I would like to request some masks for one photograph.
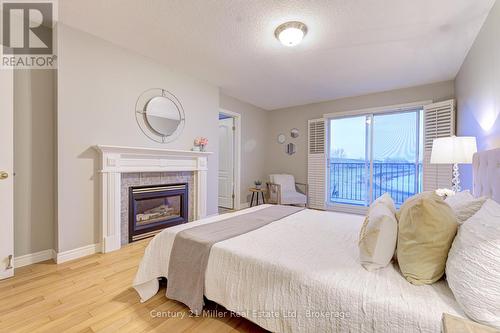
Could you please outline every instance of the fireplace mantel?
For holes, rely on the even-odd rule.
[[[207,169],[209,152],[197,152],[185,150],[164,149],[101,145],[93,146],[100,154],[100,164],[99,171],[101,183],[101,230],[102,252],[106,253],[119,249],[121,245],[120,235],[121,221],[121,174],[135,172],[176,172],[189,171],[194,173],[195,194],[194,213],[195,220],[206,216],[207,180]]]

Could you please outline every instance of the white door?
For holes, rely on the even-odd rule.
[[[234,209],[234,153],[234,118],[219,119],[219,194],[218,203],[219,207]]]
[[[12,70],[0,69],[0,280],[14,275],[13,262],[13,179],[12,175],[13,171],[13,74]]]

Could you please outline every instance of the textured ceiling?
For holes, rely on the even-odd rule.
[[[149,57],[176,69],[219,86],[223,92],[266,109],[272,109],[453,79],[458,71],[481,26],[495,0],[213,0],[61,0],[59,4],[59,17],[62,22]],[[294,48],[283,47],[274,37],[273,31],[279,24],[290,20],[298,20],[307,24],[309,32],[302,44]]]

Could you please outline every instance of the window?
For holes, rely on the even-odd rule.
[[[352,116],[333,118],[328,119],[328,193],[327,204],[339,207],[351,206],[366,207],[377,198],[387,192],[391,195],[397,205],[401,205],[408,197],[422,191],[423,129],[423,107],[377,113],[370,113]]]

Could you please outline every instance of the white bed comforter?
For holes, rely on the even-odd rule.
[[[311,210],[305,210],[254,231],[216,244],[212,247],[206,273],[205,294],[207,298],[245,316],[262,327],[275,332],[440,332],[442,312],[464,316],[445,281],[441,281],[429,286],[413,286],[405,280],[394,265],[369,273],[358,263],[358,232],[363,220],[361,216]],[[133,285],[144,302],[158,292],[158,277],[168,277],[169,256],[176,233],[190,227],[261,209],[267,205],[252,208],[226,215],[212,217],[166,229],[152,239],[141,262]]]

